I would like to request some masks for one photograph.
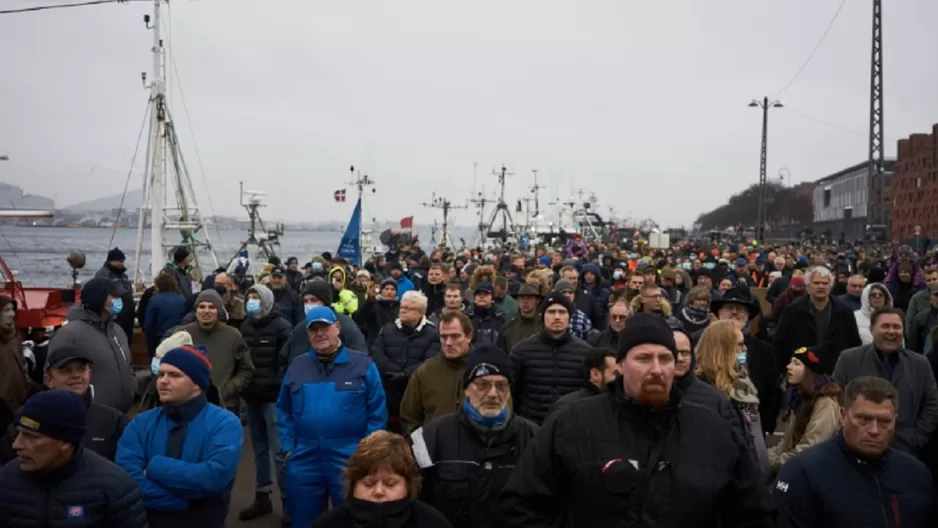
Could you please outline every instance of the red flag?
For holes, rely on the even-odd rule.
[[[345,202],[346,200],[346,190],[344,189],[339,189],[334,192],[334,200],[337,202]]]
[[[413,226],[413,221],[414,217],[412,216],[408,216],[410,217],[405,217],[400,220],[400,228],[403,229],[412,230]]]

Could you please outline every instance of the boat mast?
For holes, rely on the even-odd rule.
[[[361,205],[359,217],[358,233],[359,247],[359,265],[364,266],[365,245],[364,234],[370,234],[370,230],[364,230],[364,189],[375,184],[374,180],[369,177],[367,173],[363,174],[359,171],[356,171],[354,166],[351,166],[350,170],[353,180],[349,183],[357,188],[358,196],[358,201]],[[376,191],[372,187],[372,192]]]
[[[183,245],[188,248],[194,265],[192,279],[201,282],[201,273],[198,249],[203,248],[208,250],[216,267],[219,263],[207,231],[204,235],[204,243],[195,238],[204,227],[186,163],[181,151],[167,102],[165,57],[161,32],[161,3],[167,0],[153,0],[153,15],[144,15],[145,26],[153,33],[152,56],[152,80],[147,84],[147,73],[141,74],[144,84],[150,91],[150,133],[148,139],[146,169],[144,177],[144,203],[149,204],[149,216],[142,206],[139,217],[137,249],[138,263],[134,281],[137,286],[143,287],[143,278],[139,263],[142,252],[144,227],[148,215],[150,222],[150,279],[155,278],[161,270],[166,248]],[[173,185],[177,204],[173,214],[174,221],[167,221],[167,209],[164,202],[167,186],[167,162],[171,162],[174,172]],[[167,229],[177,230],[182,236],[182,244],[166,244],[162,234]]]
[[[141,289],[144,283],[141,262],[145,226],[148,216],[150,220],[150,275],[151,279],[157,276],[162,266],[163,242],[162,236],[163,224],[163,202],[165,179],[161,141],[165,111],[164,103],[165,85],[161,66],[162,52],[162,41],[160,31],[160,22],[161,0],[154,0],[153,16],[144,15],[145,26],[152,31],[153,43],[151,48],[152,60],[152,77],[148,86],[146,71],[141,74],[144,85],[150,89],[149,103],[150,127],[147,147],[146,166],[143,185],[144,203],[139,210],[136,254],[137,258],[134,280],[134,285]],[[149,206],[149,215],[145,212],[147,202]]]

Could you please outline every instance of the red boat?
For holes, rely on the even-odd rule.
[[[2,257],[0,257],[0,272],[3,276],[4,281],[0,284],[0,293],[12,298],[17,303],[16,326],[24,331],[30,329],[41,329],[62,326],[65,320],[68,310],[80,300],[80,290],[74,280],[71,288],[27,287],[15,279],[13,274]]]

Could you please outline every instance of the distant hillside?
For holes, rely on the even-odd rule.
[[[117,194],[100,198],[64,207],[65,210],[77,212],[108,212],[114,209],[121,207],[121,194]],[[141,206],[143,195],[142,190],[130,190],[124,199],[123,208],[126,211],[135,211]]]
[[[4,183],[0,183],[0,209],[36,209],[49,210],[54,209],[54,200],[42,196],[27,194],[20,187],[13,185]]]

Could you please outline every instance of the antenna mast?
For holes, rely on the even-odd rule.
[[[447,249],[452,244],[448,244],[448,232],[449,214],[452,209],[467,209],[468,205],[458,206],[452,205],[451,201],[442,196],[438,196],[434,192],[430,202],[424,202],[420,203],[425,207],[433,208],[442,210],[443,216],[442,233],[438,247],[443,250]]]
[[[889,224],[889,216],[886,211],[887,202],[885,194],[886,184],[884,172],[883,90],[882,18],[882,0],[873,0],[870,105],[870,111],[868,177],[869,190],[868,195],[868,224]],[[887,226],[887,233],[890,233],[891,226]]]
[[[501,239],[503,245],[507,243],[509,235],[516,236],[516,226],[512,218],[505,200],[505,185],[506,177],[514,174],[508,173],[506,168],[503,164],[499,172],[492,171],[497,176],[500,189],[498,201],[496,207],[487,223],[480,225],[480,233],[484,230],[489,238]],[[496,232],[492,230],[499,215],[501,215],[502,224],[501,229]]]

